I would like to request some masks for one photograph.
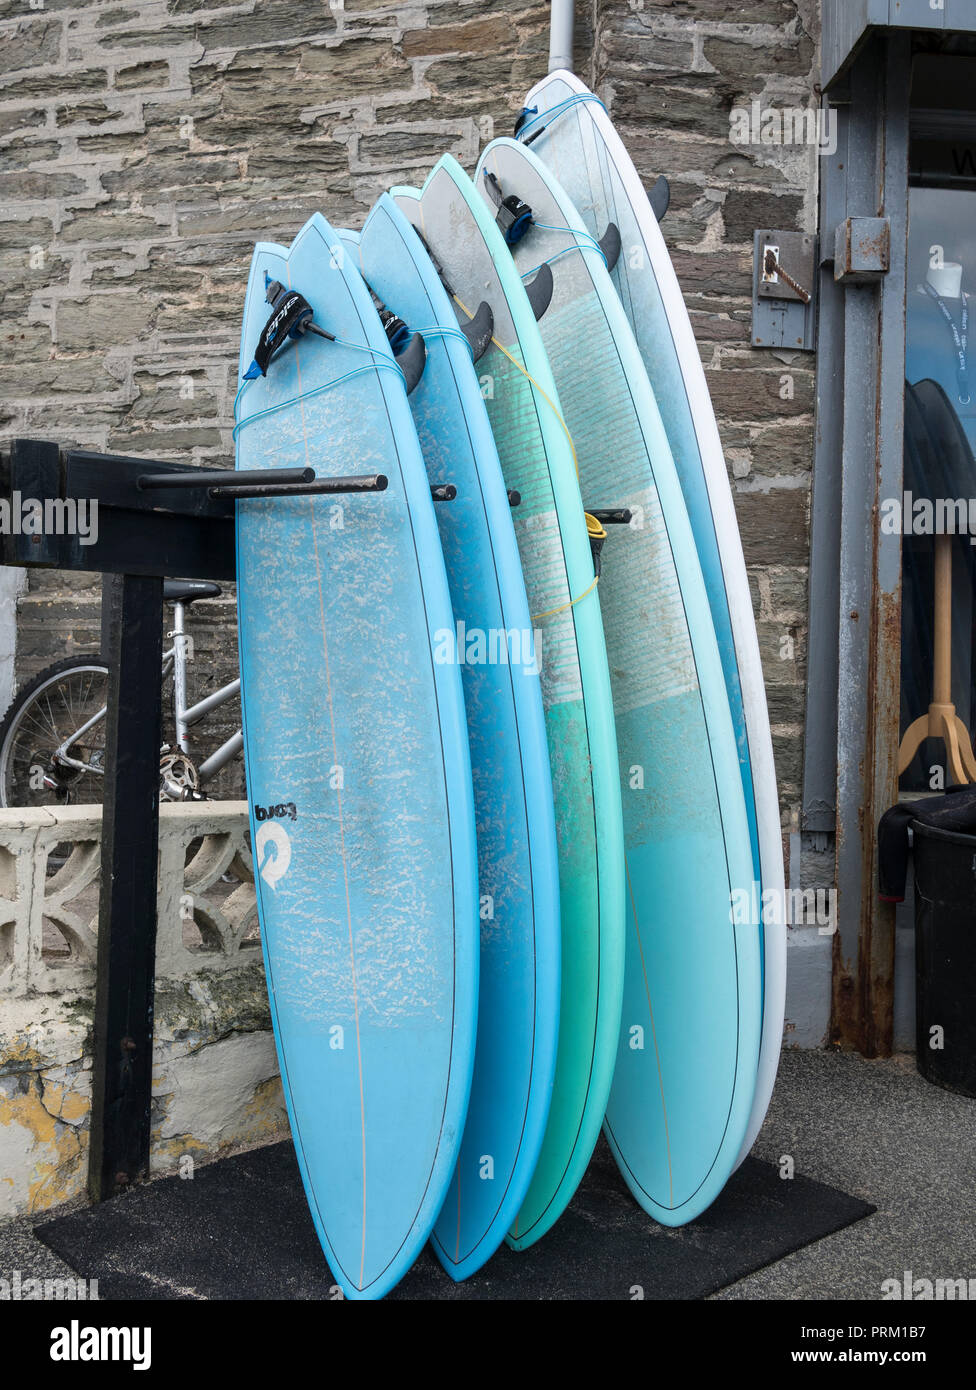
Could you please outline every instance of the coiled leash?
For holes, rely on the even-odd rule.
[[[483,172],[488,192],[496,211],[495,220],[507,244],[512,247],[526,234],[533,221],[532,209],[516,195],[512,194],[505,196],[498,178],[486,168]]]

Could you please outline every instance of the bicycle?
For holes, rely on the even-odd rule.
[[[104,795],[104,727],[108,694],[108,666],[98,653],[65,659],[45,669],[19,692],[0,723],[0,805],[7,807],[101,804]],[[192,603],[221,596],[221,587],[211,582],[168,580],[163,585],[164,601],[174,605],[173,627],[166,635],[173,643],[164,653],[160,679],[173,678],[174,743],[162,745],[160,759],[160,798],[171,801],[202,798],[202,790],[244,747],[240,728],[198,767],[190,755],[189,730],[240,693],[240,677],[190,705],[186,704],[187,666],[193,642],[186,630],[185,614]]]

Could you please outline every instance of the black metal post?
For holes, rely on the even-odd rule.
[[[89,1195],[97,1202],[148,1174],[152,1071],[157,893],[159,754],[161,734],[162,577],[106,575],[103,611],[110,686],[106,720],[106,757],[95,1009]]]

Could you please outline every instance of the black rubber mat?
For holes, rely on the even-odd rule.
[[[693,1223],[681,1228],[661,1228],[635,1205],[602,1138],[581,1188],[559,1223],[535,1246],[521,1254],[503,1247],[481,1271],[459,1286],[450,1280],[428,1248],[390,1297],[396,1299],[478,1299],[557,1300],[700,1299],[875,1211],[871,1205],[801,1175],[785,1181],[775,1166],[749,1158],[736,1173],[717,1202]],[[101,1299],[322,1299],[337,1296],[307,1209],[292,1145],[282,1142],[197,1168],[192,1180],[169,1177],[144,1185],[96,1207],[82,1209],[36,1227],[35,1234],[82,1277],[97,1279]]]

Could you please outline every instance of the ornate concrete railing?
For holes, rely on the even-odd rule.
[[[264,982],[248,836],[246,802],[165,804],[161,807],[158,870],[157,976],[154,1046],[153,1165],[164,1168],[265,1136],[283,1126],[284,1114]],[[76,1194],[85,1184],[101,828],[100,807],[32,811],[0,809],[0,1216],[45,1208]]]
[[[53,810],[0,809],[0,994],[22,995],[32,991],[59,993],[93,984],[101,833],[100,807],[70,807]],[[250,854],[247,842],[247,808],[244,802],[163,804],[159,824],[157,976],[174,979],[199,971],[203,963],[220,970],[248,962],[260,948]],[[225,874],[237,880],[232,889],[224,881]]]

